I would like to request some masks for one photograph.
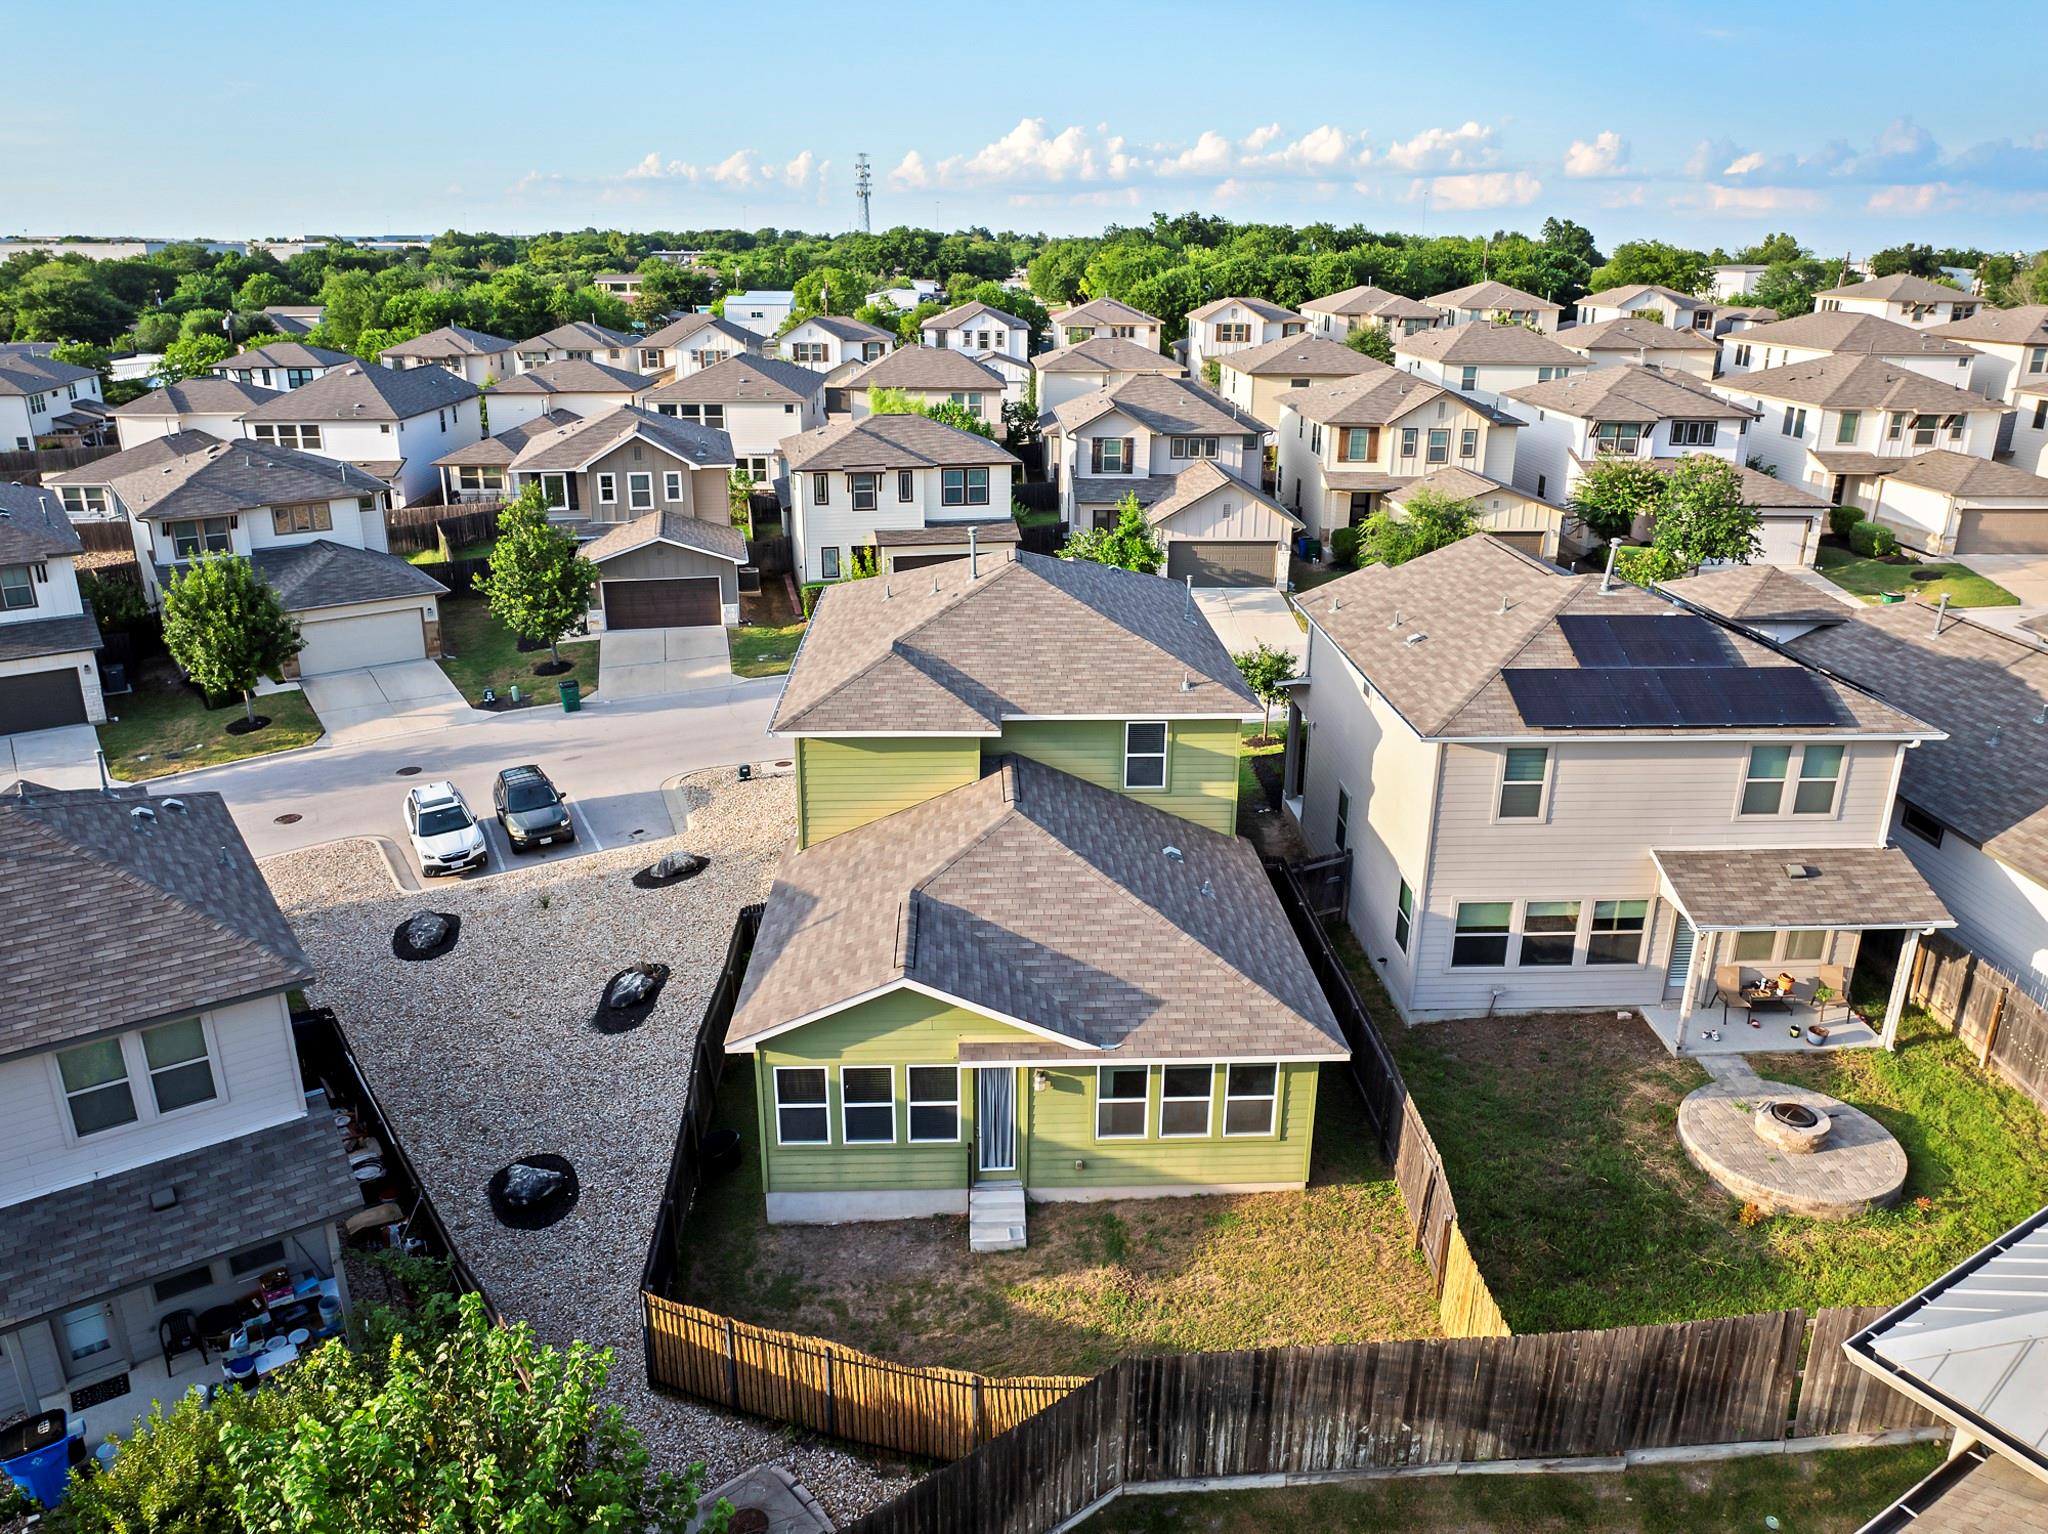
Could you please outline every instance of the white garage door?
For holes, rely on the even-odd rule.
[[[1795,568],[1813,563],[1815,550],[1812,545],[1817,535],[1813,530],[1813,525],[1806,517],[1777,517],[1765,516],[1760,523],[1759,536],[1762,546],[1759,562],[1784,567]]]
[[[301,675],[313,675],[425,658],[425,640],[421,609],[415,609],[302,623],[301,635],[305,645],[298,658]]]

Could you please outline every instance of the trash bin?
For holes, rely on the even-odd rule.
[[[0,1434],[0,1471],[47,1508],[57,1506],[64,1498],[69,1472],[69,1441],[66,1431],[66,1413],[55,1409],[28,1420]]]
[[[580,685],[576,679],[564,679],[559,685],[559,691],[561,706],[564,712],[573,712],[580,711]]]

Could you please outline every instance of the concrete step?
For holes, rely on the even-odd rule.
[[[1026,1208],[1021,1183],[978,1184],[969,1191],[970,1249],[977,1252],[1022,1249],[1026,1244]]]

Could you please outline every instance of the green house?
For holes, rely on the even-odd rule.
[[[731,1025],[728,1049],[753,1056],[768,1216],[774,1221],[823,1222],[969,1212],[978,1249],[1023,1244],[1027,1201],[1302,1188],[1308,1175],[1319,1063],[1347,1056],[1338,1028],[1251,847],[1234,834],[1241,723],[1259,716],[1227,653],[1175,583],[1105,567],[1020,554],[1000,563],[962,561],[836,587],[819,606],[770,728],[795,741],[799,839],[778,873]]]

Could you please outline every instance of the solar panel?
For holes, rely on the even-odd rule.
[[[1512,668],[1501,673],[1524,723],[1540,729],[1630,729],[1834,725],[1837,721],[1834,705],[1808,672],[1798,667],[1694,666],[1678,667],[1617,666],[1566,668]]]
[[[1726,665],[1731,653],[1714,625],[1695,614],[1564,614],[1556,620],[1580,666],[1603,667],[1659,668],[1696,665],[1713,666]]]

